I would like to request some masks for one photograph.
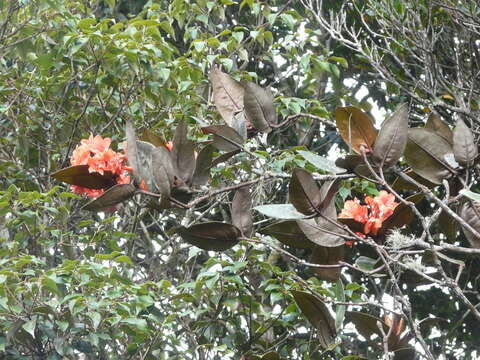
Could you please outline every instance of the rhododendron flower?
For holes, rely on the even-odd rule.
[[[169,141],[164,144],[165,148],[167,148],[170,152],[173,148],[173,142],[171,141]]]
[[[392,215],[396,207],[399,203],[395,202],[395,196],[383,190],[374,198],[368,196],[364,199],[367,205],[361,205],[359,199],[350,200],[346,201],[344,207],[338,217],[339,218],[350,218],[364,225],[363,235],[366,234],[378,235],[383,223],[388,217]]]
[[[103,138],[100,136],[95,136],[91,135],[88,139],[82,139],[80,143],[73,152],[70,160],[71,166],[84,165],[88,165],[89,172],[96,172],[103,175],[107,171],[111,172],[117,184],[126,184],[130,183],[130,177],[126,173],[132,170],[127,165],[127,155],[116,152],[110,148],[111,142],[111,138]],[[80,194],[85,194],[90,197],[96,198],[103,194],[104,189],[93,189],[72,185],[71,188],[73,192]]]

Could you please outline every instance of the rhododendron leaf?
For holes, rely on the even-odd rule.
[[[475,142],[474,136],[470,128],[468,128],[462,119],[459,119],[453,132],[453,151],[455,160],[461,165],[467,167],[472,166],[474,161],[478,155],[478,151],[477,146]]]
[[[114,175],[109,171],[104,171],[103,175],[97,172],[89,173],[89,165],[77,165],[66,168],[60,170],[50,175],[52,177],[59,181],[61,181],[71,185],[75,185],[80,186],[91,189],[105,189],[115,185]]]
[[[345,169],[337,167],[333,162],[333,161],[325,157],[323,157],[308,151],[296,150],[306,160],[320,170],[334,174],[341,173],[345,171]]]
[[[398,106],[396,110],[382,125],[374,144],[372,158],[375,164],[380,167],[388,168],[396,164],[404,152],[408,136],[408,104],[403,104]]]
[[[156,147],[165,146],[165,143],[162,138],[153,132],[146,128],[145,127],[142,131],[140,138],[141,141],[148,142],[155,146]]]
[[[212,161],[211,167],[213,167],[217,165],[226,161],[237,154],[241,152],[241,150],[240,149],[236,149],[236,150],[228,152],[219,156]]]
[[[268,205],[263,205],[257,206],[253,209],[263,214],[272,218],[283,219],[302,219],[306,217],[306,216],[298,212],[293,205],[289,204],[270,204]]]
[[[314,248],[311,254],[310,261],[312,263],[323,265],[337,265],[340,261],[344,261],[345,245],[334,247],[326,247],[318,246]],[[330,282],[336,282],[340,278],[341,274],[341,267],[334,267],[332,268],[314,268],[314,271],[318,279]]]
[[[232,208],[231,212],[232,224],[242,231],[243,236],[248,237],[252,234],[253,226],[253,222],[251,210],[252,208],[252,200],[249,189],[248,187],[242,187],[236,191],[232,203]]]
[[[354,219],[350,218],[338,218],[337,221],[343,224],[348,226],[348,228],[354,232],[358,232],[363,233],[364,229],[364,224],[356,221]]]
[[[439,217],[437,222],[439,226],[442,233],[446,236],[447,240],[452,241],[454,241],[457,237],[458,224],[457,220],[452,217],[446,212],[443,209]],[[451,209],[456,212],[456,208]]]
[[[213,102],[222,117],[228,126],[234,127],[233,125],[234,119],[234,115],[243,109],[243,105],[244,89],[242,85],[227,74],[223,72],[217,67],[213,66],[210,71],[209,77],[212,85],[213,98]]]
[[[271,130],[270,124],[276,124],[277,120],[277,116],[273,102],[273,95],[269,89],[265,89],[255,83],[249,82],[244,82],[243,84],[245,89],[244,96],[244,106],[246,115],[256,129],[261,132],[270,132]]]
[[[318,204],[317,208],[319,213],[323,214],[331,219],[336,219],[336,211],[335,206],[334,199],[339,187],[340,181],[335,180],[333,181],[326,181],[321,187],[314,199],[313,203]]]
[[[417,128],[409,129],[408,140],[404,155],[406,161],[415,172],[432,183],[439,184],[453,172],[453,170],[445,159],[445,155],[453,152],[452,146],[444,139],[438,135],[427,129]]]
[[[171,164],[169,167],[168,163],[171,162],[169,151],[162,147],[158,147],[152,151],[152,170],[155,187],[159,194],[161,195],[160,204],[161,207],[168,207],[170,203],[169,199],[170,197],[172,184],[171,179],[169,175],[169,171],[171,171]]]
[[[202,149],[199,153],[196,159],[195,168],[192,180],[192,185],[197,186],[206,184],[209,178],[210,174],[210,169],[212,165],[213,155],[214,150],[213,145],[209,144]]]
[[[418,187],[414,184],[400,177],[397,177],[394,181],[391,187],[395,190],[409,190],[418,191]],[[422,177],[414,172],[414,171],[410,169],[406,171],[405,170],[405,175],[407,175],[419,183],[428,187],[428,188],[432,188],[436,186],[437,185],[433,183]]]
[[[132,168],[133,174],[136,179],[140,183],[141,179],[139,179],[139,163],[137,145],[137,141],[135,131],[132,123],[129,119],[126,122],[126,131],[127,153],[128,165]]]
[[[226,250],[237,244],[241,235],[241,231],[233,225],[220,222],[208,222],[190,226],[189,228],[182,227],[177,229],[177,233],[186,241],[191,244],[205,250],[222,251]]]
[[[224,125],[215,125],[202,128],[202,132],[213,134],[213,144],[218,150],[231,152],[237,150],[243,146],[244,140],[234,129],[228,126]]]
[[[389,327],[383,320],[379,318],[365,313],[354,311],[347,311],[346,316],[346,320],[353,323],[360,334],[366,339],[371,340],[372,335],[376,334],[383,340],[383,335],[381,330],[377,324],[379,323],[382,325],[384,334],[389,334]]]
[[[245,111],[241,111],[241,112],[234,114],[233,117],[232,124],[229,126],[231,127],[241,136],[244,141],[247,139],[247,126],[248,120],[246,117]]]
[[[172,161],[178,177],[187,184],[191,183],[192,178],[195,167],[195,156],[194,143],[187,138],[187,133],[188,127],[185,121],[183,119],[177,126],[174,137],[173,143],[173,147],[171,152],[172,156]]]
[[[309,240],[318,245],[324,247],[337,247],[344,244],[346,242],[342,238],[335,234],[343,233],[343,230],[334,224],[323,218],[316,219],[309,219],[297,220],[297,224]]]
[[[335,322],[328,309],[324,303],[312,294],[300,291],[293,290],[292,293],[294,297],[295,301],[302,312],[312,325],[317,329],[320,346],[327,348],[333,344],[336,336],[335,326]]]
[[[373,120],[370,116],[358,108],[351,106],[346,107],[337,107],[335,114],[337,128],[340,134],[349,147],[353,149],[355,152],[359,153],[362,146],[370,153],[373,149],[373,145],[377,136],[378,131],[375,129]]]
[[[296,220],[288,220],[287,221],[283,221],[272,224],[260,230],[260,233],[272,236],[284,244],[296,248],[311,249],[315,247],[315,244],[310,241],[303,232],[300,228]]]
[[[381,234],[386,234],[388,230],[396,228],[400,228],[408,224],[412,221],[414,217],[414,213],[411,207],[407,205],[402,202],[400,202],[396,207],[391,215],[384,221],[380,231]],[[405,200],[412,203],[416,204],[423,199],[424,195],[420,193],[417,193],[406,198]]]
[[[339,158],[335,161],[335,165],[341,168],[345,168],[348,172],[352,172],[357,166],[364,163],[363,157],[360,155],[351,154],[353,155],[348,155],[344,158]]]
[[[298,211],[306,215],[311,215],[317,213],[317,207],[319,204],[320,200],[318,196],[319,188],[312,176],[308,171],[300,168],[293,169],[291,180],[289,186],[289,199]]]
[[[460,217],[469,225],[478,232],[480,232],[480,203],[475,201],[468,201],[461,206],[459,213]],[[480,239],[478,238],[471,232],[462,226],[462,229],[467,239],[470,243],[472,247],[476,248],[480,248]]]
[[[354,170],[353,171],[356,175],[362,178],[372,182],[376,182],[376,178],[375,176],[370,169],[370,167],[366,164],[361,164],[357,166],[356,166]],[[378,168],[371,164],[373,170],[378,174]]]
[[[448,124],[444,122],[436,112],[432,112],[429,117],[425,126],[425,128],[432,131],[444,139],[450,144],[453,145],[453,133]]]
[[[100,211],[108,208],[125,201],[131,198],[135,194],[136,190],[135,186],[132,184],[117,184],[109,189],[103,194],[101,196],[85,205],[82,209],[90,211]]]

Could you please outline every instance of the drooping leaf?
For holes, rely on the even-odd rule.
[[[247,237],[251,235],[253,228],[253,221],[251,212],[252,206],[252,199],[248,187],[242,187],[236,191],[232,203],[232,221],[233,225],[240,229],[243,235]]]
[[[376,181],[376,177],[374,173],[373,173],[368,165],[364,163],[357,165],[353,171],[356,175],[360,177],[369,181],[374,182]],[[371,167],[376,174],[380,173],[379,172],[379,169],[375,165],[370,163]]]
[[[213,160],[211,166],[212,167],[213,167],[221,163],[225,162],[232,157],[241,152],[241,150],[240,149],[236,149],[236,150],[223,154],[214,159]]]
[[[178,177],[186,184],[190,185],[195,167],[195,156],[194,145],[192,141],[188,140],[187,135],[188,125],[183,119],[177,126],[174,137],[173,146],[171,153],[172,157],[172,161]]]
[[[306,215],[316,214],[319,203],[318,193],[319,195],[319,188],[312,176],[308,171],[300,168],[295,168],[293,171],[289,186],[289,200],[295,207],[298,211]]]
[[[403,104],[398,106],[396,110],[382,125],[374,144],[372,157],[375,164],[380,167],[388,168],[396,164],[404,152],[408,136],[408,104]]]
[[[297,220],[298,225],[307,238],[311,241],[317,245],[324,247],[337,247],[344,244],[346,242],[341,237],[336,234],[341,233],[343,230],[333,224],[322,218],[318,218],[316,219],[309,219]]]
[[[335,327],[337,332],[341,330],[345,316],[346,306],[344,305],[337,305],[336,308],[335,315],[336,313],[335,322]],[[346,301],[345,292],[344,286],[342,281],[339,277],[335,285],[335,296],[337,301],[344,302]]]
[[[453,170],[445,159],[445,155],[453,152],[452,146],[446,140],[427,129],[417,128],[409,129],[409,137],[405,151],[405,159],[415,173],[435,184],[439,184],[450,175]]]
[[[394,210],[393,214],[388,217],[383,223],[380,232],[382,234],[386,234],[390,230],[396,228],[400,228],[408,224],[412,221],[414,217],[414,213],[411,207],[406,205],[401,201]],[[421,193],[417,193],[406,198],[405,200],[412,203],[416,204],[422,200],[425,194]]]
[[[190,226],[189,228],[181,227],[176,232],[186,241],[191,244],[205,250],[222,251],[226,250],[237,244],[241,235],[241,231],[233,225],[220,222],[208,222]]]
[[[135,194],[136,190],[135,186],[132,184],[117,184],[109,189],[103,194],[101,196],[85,205],[82,209],[90,211],[99,211],[110,208],[115,205],[125,201],[131,198]]]
[[[227,74],[223,72],[217,67],[213,66],[210,71],[209,77],[212,85],[213,101],[218,111],[228,126],[233,127],[234,115],[244,109],[243,108],[244,89],[242,85]]]
[[[455,160],[461,165],[467,167],[471,166],[478,155],[478,150],[477,146],[475,142],[474,136],[470,128],[468,128],[463,120],[459,119],[453,132],[453,151]]]
[[[213,144],[218,150],[232,152],[237,150],[242,147],[244,140],[234,129],[228,126],[224,125],[211,125],[213,126],[203,127],[202,130],[205,133],[209,133],[213,134]]]
[[[129,166],[132,168],[133,174],[139,184],[141,180],[139,177],[139,163],[137,145],[137,141],[135,131],[133,125],[130,120],[127,120],[125,130],[126,134],[127,150],[127,157]]]
[[[152,155],[155,150],[155,146],[150,143],[137,140],[136,142],[138,171],[136,176],[139,183],[143,180],[149,191],[155,191],[155,186],[153,176]]]
[[[263,205],[257,206],[253,209],[269,217],[280,219],[287,219],[285,220],[294,219],[302,219],[306,217],[304,214],[298,212],[292,204],[271,204],[267,205]]]
[[[277,120],[276,112],[273,103],[273,95],[269,89],[265,89],[254,83],[248,82],[243,83],[245,91],[244,94],[244,104],[246,116],[248,117],[256,129],[261,132],[267,132],[271,131],[270,124],[276,124]]]
[[[311,152],[307,151],[298,150],[297,152],[306,160],[316,167],[318,169],[330,173],[335,174],[340,173],[346,170],[338,167],[337,167],[333,161],[327,158],[318,155]]]
[[[444,122],[436,112],[432,112],[429,117],[425,126],[425,128],[432,131],[444,139],[450,144],[453,145],[453,133],[448,124]]]
[[[387,334],[389,329],[388,325],[381,319],[377,317],[365,313],[354,311],[348,311],[346,314],[346,320],[352,322],[355,326],[358,332],[365,338],[370,340],[373,334],[378,335],[383,340],[383,335],[381,330],[376,323],[380,323],[383,328],[384,333]]]
[[[242,111],[235,114],[234,114],[231,126],[242,138],[245,141],[247,138],[248,133],[247,124],[249,124],[249,120],[247,119],[245,111]]]
[[[149,142],[150,143],[156,147],[164,146],[166,144],[165,143],[162,138],[158,136],[158,135],[146,128],[144,128],[141,133],[140,140],[145,142]]]
[[[169,151],[162,147],[159,147],[154,150],[152,154],[152,168],[154,184],[156,189],[161,196],[160,203],[160,207],[167,207],[169,204],[169,200],[171,192],[172,184],[172,174],[170,173],[173,169],[172,168],[170,155]]]
[[[364,224],[358,222],[351,218],[338,218],[337,221],[343,224],[348,226],[348,228],[354,232],[358,232],[363,233],[364,231]]]
[[[312,263],[324,265],[336,265],[344,259],[345,245],[334,247],[328,247],[318,246],[313,249],[310,259],[311,264]],[[318,278],[325,281],[333,282],[337,281],[340,277],[341,273],[341,267],[336,267],[332,268],[315,268],[314,270]]]
[[[103,175],[97,172],[89,173],[89,165],[78,165],[62,169],[50,175],[57,180],[67,183],[67,184],[80,186],[91,189],[105,189],[113,186],[115,182],[113,174],[109,171],[104,171]]]
[[[345,168],[348,172],[352,172],[358,165],[363,164],[364,161],[362,156],[361,155],[357,155],[351,154],[353,155],[348,155],[344,158],[339,158],[335,161],[335,165],[341,168]]]
[[[288,220],[287,221],[283,221],[272,224],[260,230],[260,233],[272,236],[284,244],[296,248],[311,249],[315,246],[306,236],[300,228],[296,220]]]
[[[346,107],[337,107],[335,114],[337,128],[344,141],[356,152],[359,153],[362,146],[370,153],[373,149],[373,145],[377,136],[378,131],[374,128],[374,123],[370,116],[358,108],[351,106]]]
[[[193,176],[192,181],[192,185],[197,186],[206,184],[209,178],[210,174],[210,169],[212,165],[213,155],[214,150],[213,145],[209,144],[202,149],[199,153],[196,160],[195,170]]]
[[[461,206],[459,215],[465,222],[478,232],[480,232],[480,203],[475,201],[468,201]],[[472,247],[476,248],[480,248],[480,239],[478,238],[471,232],[462,226],[462,229],[467,239],[470,243]]]
[[[335,329],[335,324],[334,320],[325,304],[313,295],[305,292],[292,290],[292,293],[294,297],[295,301],[302,312],[309,321],[317,330],[320,344],[323,348],[327,348],[334,343],[336,334]]]
[[[419,191],[418,187],[414,184],[400,177],[397,177],[394,181],[392,185],[393,189],[398,191],[401,190],[408,190]],[[419,175],[414,172],[414,171],[410,169],[406,171],[405,170],[405,175],[407,175],[419,183],[429,188],[433,188],[437,185],[423,178]]]

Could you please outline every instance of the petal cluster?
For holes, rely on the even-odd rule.
[[[97,136],[90,135],[89,139],[82,139],[80,143],[73,152],[70,160],[71,166],[82,165],[88,165],[91,173],[95,172],[104,175],[106,171],[110,172],[114,178],[117,184],[125,184],[130,183],[130,177],[126,173],[131,170],[127,165],[127,158],[125,154],[116,152],[110,148],[111,142],[111,138],[104,138]],[[71,185],[72,191],[79,194],[86,194],[87,196],[95,198],[103,194],[104,189],[91,189],[79,186]]]
[[[392,215],[395,209],[398,204],[395,200],[395,196],[382,189],[377,196],[373,198],[368,195],[365,199],[366,205],[361,205],[359,199],[350,200],[346,201],[344,207],[338,217],[341,218],[350,218],[364,225],[364,235],[368,234],[377,235],[383,223],[388,217]]]

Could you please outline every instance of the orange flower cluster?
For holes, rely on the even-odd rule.
[[[344,207],[338,217],[339,218],[350,218],[364,225],[364,235],[368,234],[377,235],[383,223],[388,217],[392,215],[396,207],[399,203],[395,202],[395,196],[383,190],[374,198],[368,196],[364,199],[367,205],[361,205],[359,199],[350,200],[346,201]]]
[[[82,165],[88,165],[90,173],[96,172],[103,175],[105,171],[111,172],[114,177],[117,184],[126,184],[130,183],[130,176],[125,174],[131,171],[131,168],[127,166],[127,156],[123,154],[114,151],[110,149],[111,139],[92,135],[87,139],[82,139],[80,144],[74,150],[70,159],[71,166]],[[94,198],[98,197],[104,193],[104,189],[91,189],[75,185],[72,185],[71,188],[74,193],[83,194]]]

